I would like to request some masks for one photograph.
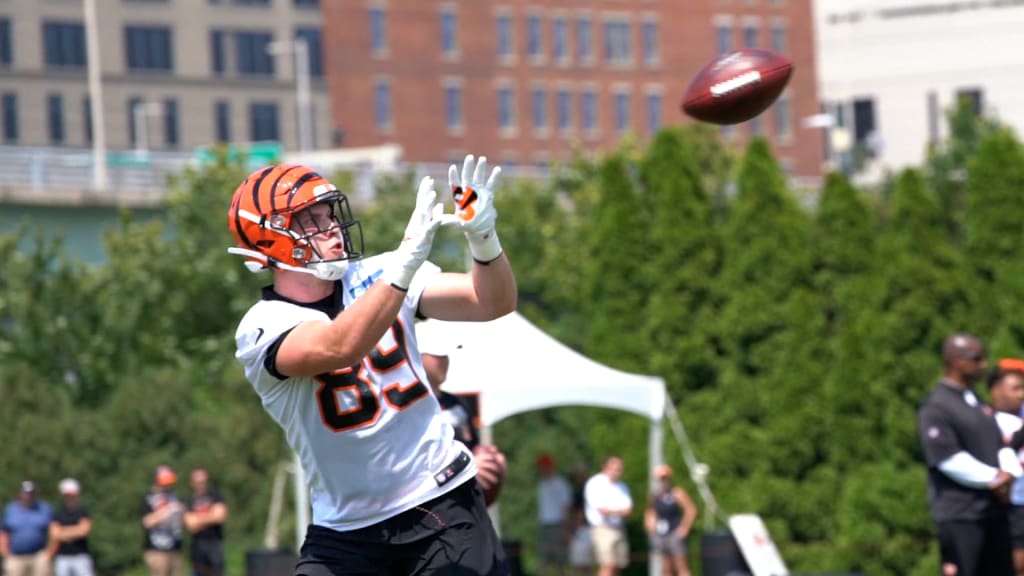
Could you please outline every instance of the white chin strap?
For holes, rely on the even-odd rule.
[[[282,269],[310,274],[322,280],[329,281],[336,281],[341,279],[347,271],[349,263],[347,259],[338,261],[320,262],[309,263],[308,267],[296,267],[276,261],[272,266]],[[228,249],[229,253],[240,255],[263,262],[245,261],[246,268],[251,272],[259,272],[272,267],[268,257],[256,251],[233,247]]]

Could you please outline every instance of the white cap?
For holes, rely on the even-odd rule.
[[[78,494],[80,491],[80,486],[77,480],[73,478],[66,478],[61,480],[59,484],[59,490],[61,494]]]
[[[457,343],[443,322],[436,320],[426,320],[416,324],[416,335],[419,350],[421,354],[436,356],[449,356],[452,351],[461,348],[461,344]]]

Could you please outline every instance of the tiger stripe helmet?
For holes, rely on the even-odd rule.
[[[276,268],[310,273],[325,280],[337,280],[345,273],[348,261],[360,258],[363,251],[361,225],[352,216],[347,197],[332,184],[309,167],[291,164],[281,164],[265,167],[250,174],[235,190],[228,213],[228,225],[238,245],[228,251],[246,257],[246,266],[253,271]],[[344,245],[344,255],[326,260],[319,254],[311,240],[316,235],[335,231],[341,235]],[[330,223],[310,230],[308,223],[297,225],[307,209],[319,204],[328,204],[331,208]]]

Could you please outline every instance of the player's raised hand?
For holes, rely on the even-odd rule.
[[[395,251],[395,261],[392,269],[386,271],[385,280],[399,289],[407,290],[415,273],[430,253],[435,232],[442,222],[443,205],[438,203],[433,179],[425,176],[421,181],[418,188],[415,208],[406,227],[403,240]]]
[[[487,175],[487,159],[482,155],[477,161],[471,153],[465,157],[460,176],[458,168],[454,164],[449,167],[449,184],[455,204],[455,214],[459,221],[455,223],[464,231],[469,243],[471,254],[476,261],[487,264],[499,257],[502,251],[496,232],[497,212],[493,202],[494,192],[501,169],[498,165]]]

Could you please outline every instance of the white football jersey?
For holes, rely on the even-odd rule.
[[[438,267],[426,262],[413,280],[396,320],[371,353],[357,365],[314,377],[293,377],[282,380],[270,373],[265,362],[268,350],[280,336],[304,321],[330,319],[324,312],[280,299],[261,300],[249,309],[236,331],[237,359],[243,364],[247,378],[259,394],[264,407],[283,429],[288,443],[299,456],[309,484],[314,524],[343,532],[372,525],[442,495],[474,477],[477,470],[468,449],[454,438],[454,430],[445,420],[427,382],[416,340],[415,314],[426,282],[440,273]],[[390,253],[351,263],[343,279],[343,304],[348,307],[377,280]],[[434,477],[463,453],[470,457],[467,467],[440,486]]]

